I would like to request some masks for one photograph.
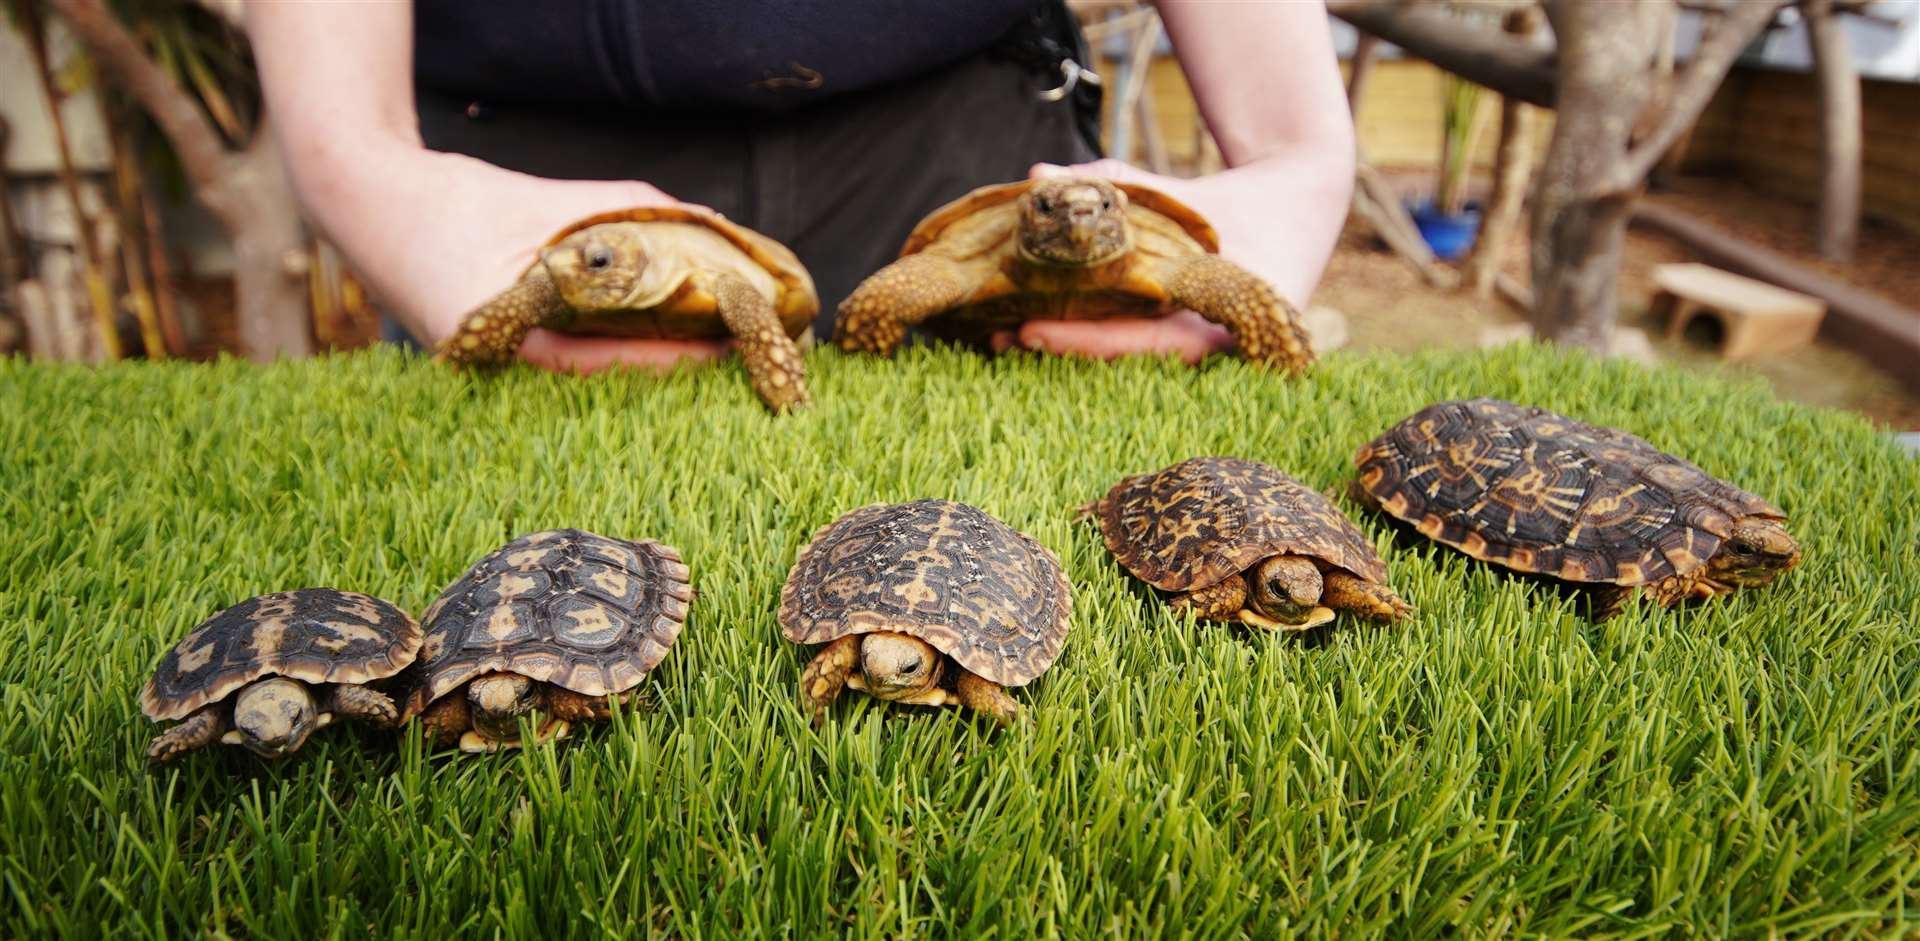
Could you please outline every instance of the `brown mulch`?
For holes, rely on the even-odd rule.
[[[1313,301],[1338,309],[1349,318],[1352,349],[1473,348],[1483,328],[1522,321],[1522,312],[1500,298],[1478,301],[1469,294],[1428,288],[1405,262],[1385,250],[1363,227],[1349,223]],[[1683,208],[1755,242],[1863,287],[1909,302],[1920,296],[1920,237],[1878,224],[1863,229],[1856,267],[1819,261],[1811,243],[1811,210],[1722,179],[1683,179],[1674,190],[1650,197]],[[1920,399],[1862,357],[1825,341],[1800,350],[1754,359],[1731,367],[1767,380],[1783,398],[1861,413],[1890,429],[1920,430]],[[1648,329],[1661,360],[1686,368],[1720,368],[1725,364],[1712,354],[1660,336],[1657,326],[1645,322],[1655,265],[1698,260],[1681,242],[1662,234],[1630,228],[1623,253],[1619,295],[1624,324]],[[1512,237],[1502,269],[1525,283],[1527,246],[1524,225]]]

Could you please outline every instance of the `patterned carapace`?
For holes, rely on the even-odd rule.
[[[779,618],[786,639],[801,644],[823,644],[848,635],[886,630],[923,639],[975,675],[1004,686],[1023,686],[1050,667],[1070,629],[1071,593],[1057,558],[1039,543],[974,507],[943,500],[925,499],[896,505],[875,504],[852,511],[820,530],[800,553],[784,588]]]
[[[1316,557],[1366,580],[1384,584],[1388,571],[1363,533],[1325,497],[1277,469],[1256,461],[1227,457],[1196,457],[1156,472],[1124,478],[1092,507],[1108,548],[1131,574],[1158,589],[1178,592],[1208,587],[1238,574],[1271,556],[1288,554]]]
[[[693,597],[688,570],[675,549],[656,542],[619,540],[570,528],[528,534],[485,556],[439,596],[425,614],[426,636],[418,661],[406,677],[405,717],[416,715],[430,703],[485,672],[511,672],[592,697],[620,693],[637,686],[664,657],[678,635]]]
[[[1786,518],[1777,507],[1623,431],[1587,424],[1547,410],[1483,398],[1434,404],[1407,418],[1357,452],[1358,486],[1388,514],[1415,525],[1420,533],[1482,560],[1577,582],[1600,582],[1634,586],[1697,571],[1713,556],[1739,517]]]
[[[144,713],[157,721],[180,719],[210,703],[217,702],[254,680],[276,675],[311,683],[359,684],[394,675],[412,661],[423,640],[420,626],[405,612],[383,600],[358,593],[324,588],[313,588],[262,595],[242,601],[210,617],[174,646],[164,657],[140,696]]]

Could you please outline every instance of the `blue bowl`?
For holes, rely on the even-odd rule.
[[[1471,204],[1459,214],[1451,215],[1442,213],[1429,201],[1410,207],[1410,212],[1418,230],[1437,258],[1444,260],[1454,260],[1465,254],[1474,242],[1482,218],[1479,206]]]

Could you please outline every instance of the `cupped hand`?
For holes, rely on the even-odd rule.
[[[423,151],[391,174],[394,195],[377,231],[363,235],[364,246],[342,245],[387,309],[416,336],[432,347],[452,334],[464,315],[515,281],[534,260],[535,250],[566,225],[594,213],[645,205],[678,205],[676,200],[653,186],[637,181],[562,181],[530,176],[459,155]],[[664,370],[683,360],[708,361],[728,355],[728,344],[718,341],[664,340],[576,336],[537,329],[530,333],[517,353],[522,360],[547,369],[588,373],[616,364]]]
[[[1162,176],[1110,158],[1068,166],[1044,163],[1033,165],[1029,177],[1095,176],[1153,187],[1187,204],[1209,220],[1220,237],[1221,254],[1273,283],[1289,298],[1300,298],[1300,291],[1310,290],[1323,259],[1313,261],[1310,268],[1298,264],[1298,249],[1279,229],[1274,203],[1285,185],[1256,164],[1203,178],[1189,179]],[[991,340],[996,350],[1018,347],[1045,352],[1107,359],[1136,354],[1176,355],[1190,364],[1234,347],[1234,339],[1227,329],[1188,310],[1157,318],[1115,318],[1093,321],[1036,320],[1022,324],[1017,331],[1000,331]]]

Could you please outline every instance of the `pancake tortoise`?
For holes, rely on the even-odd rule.
[[[529,716],[541,741],[565,737],[574,722],[607,719],[613,702],[633,690],[665,656],[682,629],[693,596],[688,569],[675,549],[656,542],[613,539],[572,528],[528,534],[485,556],[439,596],[423,617],[427,633],[417,663],[402,676],[406,695],[402,720],[418,717],[433,745],[458,744],[464,752],[487,752],[520,745],[519,718]]]
[[[1256,461],[1227,457],[1195,457],[1155,472],[1122,478],[1104,498],[1081,508],[1099,524],[1106,546],[1125,570],[1160,591],[1175,593],[1169,603],[1208,620],[1237,621],[1265,629],[1304,630],[1333,620],[1336,610],[1385,621],[1406,617],[1412,610],[1387,584],[1387,569],[1364,534],[1322,495],[1275,468]]]
[[[1435,404],[1413,414],[1358,451],[1354,495],[1439,542],[1479,559],[1518,571],[1554,577],[1592,590],[1594,619],[1610,618],[1642,589],[1663,607],[1767,584],[1801,561],[1801,549],[1785,528],[1786,515],[1775,506],[1623,431],[1587,424],[1545,409],[1484,398]]]
[[[1243,358],[1297,374],[1305,372],[1314,358],[1297,312],[1269,283],[1219,255],[1213,228],[1193,209],[1154,189],[1090,176],[1016,182],[979,188],[929,214],[911,233],[897,260],[863,281],[838,309],[837,341],[844,350],[888,354],[902,342],[909,327],[920,325],[934,335],[976,342],[1034,319],[1096,320],[1111,317],[1156,317],[1185,308],[1229,329]]]
[[[785,638],[796,643],[826,645],[804,668],[800,684],[801,707],[818,723],[829,706],[848,685],[885,701],[928,705],[963,705],[1008,726],[1021,715],[1021,707],[1004,689],[1029,683],[1053,664],[1070,629],[1071,598],[1069,585],[1056,557],[1036,541],[972,506],[943,500],[926,499],[894,505],[876,504],[851,511],[820,530],[799,554],[783,590],[779,619]]]
[[[391,724],[398,718],[395,705],[386,695],[364,685],[394,675],[413,661],[422,641],[421,627],[405,612],[382,599],[321,587],[251,597],[208,618],[165,654],[141,695],[142,712],[155,721],[181,720],[154,739],[146,753],[150,762],[161,763],[217,741],[240,746],[266,758],[279,758],[298,750],[313,732],[341,716]]]
[[[813,282],[799,259],[782,244],[701,207],[657,205],[610,212],[579,220],[554,236],[518,282],[471,312],[440,346],[436,357],[459,364],[503,364],[510,361],[531,328],[539,327],[582,335],[735,341],[756,394],[776,412],[804,406],[808,400],[802,356],[795,340],[807,330],[819,308]]]

